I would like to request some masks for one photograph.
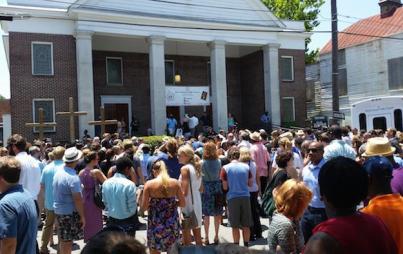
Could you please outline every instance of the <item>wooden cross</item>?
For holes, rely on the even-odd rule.
[[[99,121],[91,121],[87,123],[90,125],[100,125],[101,127],[101,138],[105,132],[105,126],[108,125],[117,125],[118,123],[118,121],[116,120],[105,120],[105,116],[104,107],[102,106],[101,105],[100,110],[101,120]]]
[[[67,112],[58,112],[55,114],[62,116],[68,116],[69,118],[69,126],[70,138],[70,142],[73,143],[75,142],[75,117],[77,117],[81,115],[85,115],[88,113],[83,111],[74,112],[74,101],[72,97],[69,97],[69,111]]]
[[[38,128],[39,135],[39,139],[41,142],[44,138],[44,130],[45,128],[54,127],[56,126],[56,122],[44,122],[44,112],[43,108],[39,108],[38,111],[38,123],[26,123],[25,125],[28,127],[34,127]]]

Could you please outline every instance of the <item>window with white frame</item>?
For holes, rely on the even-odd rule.
[[[35,75],[54,75],[53,64],[53,44],[50,42],[32,42],[31,44],[32,66],[32,74]]]
[[[294,81],[294,57],[292,56],[281,56],[280,63],[280,70],[281,80],[284,81]]]
[[[42,108],[44,113],[44,117],[43,119],[45,123],[51,122],[55,122],[55,106],[54,99],[52,98],[38,98],[33,100],[32,108],[33,112],[33,122],[35,123],[39,123],[39,109]],[[46,127],[45,129],[44,127],[44,132],[54,132],[56,131],[55,127]],[[36,133],[38,132],[38,128],[34,126],[34,132]]]
[[[106,57],[106,61],[107,79],[107,84],[110,85],[123,85],[123,62],[121,57]]]
[[[175,64],[174,60],[165,60],[165,79],[166,85],[174,85],[175,83]]]
[[[294,97],[283,97],[282,99],[283,117],[282,122],[287,122],[287,123],[296,121],[295,120],[295,101]]]

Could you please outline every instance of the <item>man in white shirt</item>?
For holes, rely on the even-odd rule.
[[[26,149],[27,144],[25,138],[18,134],[14,134],[8,139],[7,143],[7,147],[10,155],[15,155],[17,160],[21,163],[21,171],[20,175],[19,182],[24,188],[28,190],[34,199],[37,204],[38,195],[40,191],[41,170],[39,165],[39,161],[32,157],[27,154]]]
[[[189,115],[187,114],[186,113],[185,118],[188,119],[188,125],[191,133],[191,137],[195,137],[196,129],[197,125],[198,127],[199,121],[195,114],[191,117],[187,116]]]

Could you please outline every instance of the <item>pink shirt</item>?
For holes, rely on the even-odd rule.
[[[253,144],[250,150],[252,159],[253,159],[256,165],[257,172],[258,176],[268,176],[268,169],[269,153],[264,145],[261,142]]]

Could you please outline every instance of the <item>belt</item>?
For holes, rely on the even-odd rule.
[[[309,208],[307,208],[309,212],[314,213],[321,213],[325,212],[324,213],[326,212],[325,208],[317,208],[309,206],[307,207]]]

